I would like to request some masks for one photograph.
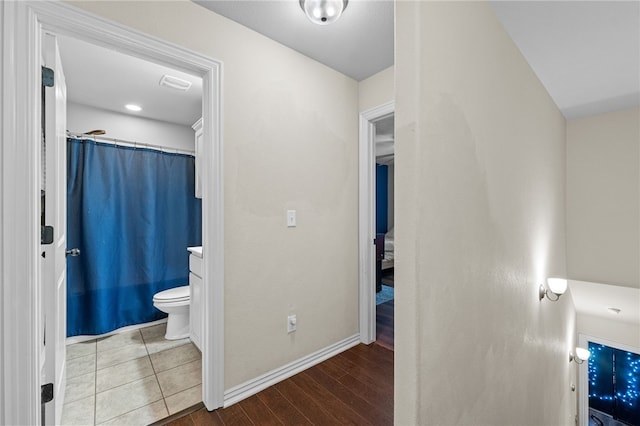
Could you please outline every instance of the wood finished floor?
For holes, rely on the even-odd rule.
[[[392,351],[394,350],[394,300],[391,300],[376,306],[376,343]]]
[[[204,407],[167,424],[173,426],[221,425],[225,426],[260,425],[373,425],[380,426],[393,424],[393,352],[377,344],[365,345],[361,344],[298,374],[230,407],[209,412]]]

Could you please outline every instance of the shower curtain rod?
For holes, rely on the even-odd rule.
[[[142,148],[155,150],[168,153],[184,154],[193,156],[195,155],[195,151],[186,150],[174,148],[170,148],[158,145],[125,140],[117,138],[112,138],[99,135],[76,133],[67,131],[67,136],[80,139],[90,139],[99,142],[111,143],[117,146],[119,145],[136,148]]]

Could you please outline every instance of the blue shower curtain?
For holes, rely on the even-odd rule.
[[[124,147],[87,140],[68,139],[67,216],[67,247],[78,247],[81,252],[80,257],[67,257],[67,335],[99,335],[125,326],[157,320],[167,316],[153,306],[152,300],[155,293],[170,288],[188,284],[189,265],[187,247],[201,245],[201,201],[194,196],[194,157],[145,149]]]

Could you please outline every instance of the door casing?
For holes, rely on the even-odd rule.
[[[375,123],[394,114],[395,108],[395,103],[391,101],[360,113],[359,124],[359,272],[359,319],[360,341],[365,344],[369,344],[376,340],[375,270],[375,248],[374,244],[375,232]]]
[[[203,278],[207,284],[203,292],[203,401],[209,410],[222,406],[224,385],[224,254],[222,104],[223,64],[219,61],[176,46],[124,26],[93,15],[61,2],[19,2],[1,1],[0,16],[2,40],[0,126],[0,198],[2,215],[0,219],[0,346],[0,424],[40,424],[40,383],[42,300],[40,261],[40,204],[39,200],[40,146],[40,56],[43,31],[69,36],[109,48],[113,48],[139,58],[200,75],[203,79],[203,204]]]

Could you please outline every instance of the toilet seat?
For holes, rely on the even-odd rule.
[[[190,291],[188,285],[173,288],[165,290],[155,294],[153,298],[153,302],[165,303],[169,303],[189,301],[190,297]]]

